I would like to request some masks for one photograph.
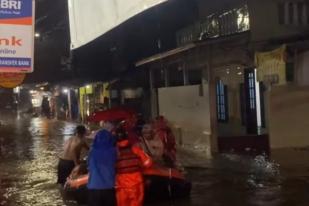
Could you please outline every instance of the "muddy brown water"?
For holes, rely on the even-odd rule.
[[[186,156],[186,162],[196,163],[191,165],[186,165],[187,176],[191,180],[193,185],[191,198],[184,200],[161,202],[150,204],[152,206],[167,206],[171,205],[178,206],[266,206],[309,206],[309,172],[305,169],[303,175],[290,175],[288,171],[283,171],[278,164],[269,160],[262,156],[254,157],[246,157],[230,154],[220,155],[210,162],[205,163],[198,163],[198,158],[191,154]],[[1,123],[0,130],[0,205],[9,206],[61,206],[78,205],[73,201],[68,202],[63,200],[59,188],[55,183],[56,179],[56,174],[57,156],[61,150],[63,142],[72,135],[75,125],[74,123],[52,120],[41,118],[19,117],[19,118],[1,115],[0,118]]]

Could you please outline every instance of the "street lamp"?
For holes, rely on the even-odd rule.
[[[19,94],[20,92],[20,87],[18,86],[19,87],[15,87],[13,90],[13,91],[15,94]]]
[[[68,94],[69,90],[65,88],[61,91],[65,94]]]
[[[66,88],[63,88],[62,93],[67,95],[68,107],[69,117],[71,120],[72,116],[71,103],[71,94],[70,89]]]

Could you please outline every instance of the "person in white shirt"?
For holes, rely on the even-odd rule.
[[[163,159],[164,149],[164,145],[161,139],[156,136],[158,135],[154,135],[154,133],[153,128],[151,124],[145,124],[142,129],[141,144],[140,144],[144,151],[149,155],[150,155],[155,163],[162,163]]]

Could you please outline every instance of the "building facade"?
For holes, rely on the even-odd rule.
[[[277,149],[309,146],[307,116],[309,103],[308,74],[308,22],[309,14],[307,1],[262,0],[252,0],[244,1],[232,0],[213,4],[209,1],[197,1],[199,9],[199,20],[177,32],[175,36],[178,45],[175,49],[146,58],[136,63],[137,67],[143,68],[149,72],[152,108],[152,115],[165,115],[174,127],[180,143],[194,150],[200,150],[209,156],[213,153],[220,152],[261,153],[269,153]]]

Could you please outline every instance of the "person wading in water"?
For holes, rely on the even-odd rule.
[[[76,127],[76,135],[67,140],[64,145],[64,150],[62,155],[59,160],[58,167],[58,178],[57,183],[64,185],[67,179],[76,165],[77,167],[80,163],[80,156],[83,149],[89,150],[89,148],[85,140],[86,132],[87,131],[85,127],[81,125],[80,125]]]

